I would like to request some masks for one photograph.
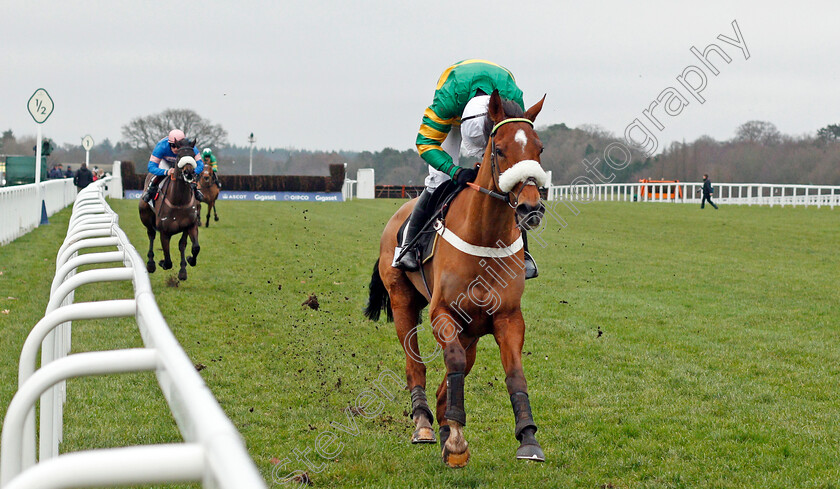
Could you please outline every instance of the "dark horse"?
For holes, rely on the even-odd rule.
[[[186,263],[195,266],[200,247],[198,241],[198,217],[197,202],[190,184],[194,181],[196,164],[194,157],[194,142],[182,139],[176,151],[177,162],[168,181],[161,182],[159,195],[154,202],[154,208],[141,199],[139,206],[140,218],[147,230],[149,245],[147,271],[151,274],[156,270],[153,251],[156,232],[160,232],[160,240],[165,258],[158,263],[165,271],[173,268],[170,253],[170,240],[173,235],[182,233],[179,245],[181,259],[178,277],[182,281],[187,279]],[[192,243],[191,256],[185,259],[185,251],[188,235]],[[145,184],[146,189],[153,174],[148,174]]]
[[[437,389],[436,415],[439,422],[443,461],[450,467],[464,467],[469,460],[469,449],[463,431],[466,421],[464,402],[464,379],[475,363],[478,339],[491,333],[499,346],[515,420],[515,435],[520,443],[516,456],[520,459],[543,461],[544,455],[535,435],[537,428],[532,415],[521,358],[525,329],[520,303],[525,283],[522,229],[539,227],[545,209],[541,203],[538,186],[546,184],[547,176],[538,163],[543,146],[533,128],[533,122],[542,108],[544,98],[525,112],[513,102],[502,100],[495,90],[488,105],[487,147],[475,183],[454,197],[444,222],[436,223],[437,241],[434,257],[423,265],[423,272],[405,272],[391,266],[400,226],[412,211],[415,201],[404,204],[388,222],[381,238],[379,259],[374,267],[366,316],[377,320],[383,308],[394,321],[398,337],[405,351],[407,386],[411,392],[412,416],[415,426],[412,443],[434,443],[433,416],[426,400],[426,361],[436,355],[420,356],[416,326],[421,312],[428,303],[433,334],[443,355],[447,376]],[[422,278],[428,278],[428,292]]]
[[[214,180],[212,166],[207,163],[199,177],[198,183],[199,189],[202,193],[207,207],[207,213],[205,227],[209,227],[211,208],[213,213],[215,222],[219,220],[216,210],[215,203],[218,197],[220,190]],[[201,203],[198,203],[198,226],[201,227]]]

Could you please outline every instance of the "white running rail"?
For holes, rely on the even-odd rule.
[[[78,487],[148,484],[189,481],[201,482],[204,487],[225,489],[266,488],[265,482],[249,456],[241,436],[227,417],[171,332],[156,303],[144,262],[118,225],[118,217],[104,201],[106,178],[82,190],[75,201],[65,240],[58,252],[56,270],[45,315],[29,333],[22,350],[19,367],[19,387],[6,412],[0,444],[0,485],[2,489]],[[62,418],[66,379],[82,376],[153,370],[185,442],[180,444],[154,445],[94,450],[59,455],[58,448],[63,433]],[[70,354],[71,320],[134,316],[145,348]],[[134,299],[73,303],[75,289],[84,284],[109,281],[133,281]],[[35,404],[40,397],[39,462],[35,461]],[[92,269],[76,272],[81,265],[121,263],[123,267]],[[108,251],[79,253],[88,248],[104,248]],[[36,370],[36,359],[40,348],[42,366]]]
[[[25,234],[37,227],[41,220],[41,200],[43,199],[48,217],[63,209],[74,202],[77,192],[71,178],[50,180],[40,183],[0,188],[0,245],[4,245]]]
[[[840,205],[840,186],[782,184],[729,183],[714,183],[712,199],[716,204],[723,204],[785,206],[827,206],[833,208]],[[567,199],[589,201],[624,201],[689,203],[700,204],[702,197],[701,193],[703,182],[680,182],[678,183],[628,183],[581,185],[577,186],[565,185],[548,187],[548,200]]]

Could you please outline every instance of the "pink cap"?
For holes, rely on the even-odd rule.
[[[183,131],[182,131],[178,129],[174,129],[169,132],[168,139],[169,143],[171,144],[183,139],[186,137]]]

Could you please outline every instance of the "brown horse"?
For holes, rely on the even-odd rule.
[[[173,264],[170,255],[170,240],[173,235],[182,233],[179,245],[181,259],[178,277],[182,281],[187,279],[186,263],[195,266],[200,247],[198,241],[198,217],[197,202],[190,184],[195,178],[194,142],[183,139],[176,150],[177,162],[168,182],[161,182],[160,194],[154,202],[154,208],[141,199],[139,209],[141,221],[147,229],[149,244],[147,271],[152,274],[155,270],[154,251],[153,251],[156,232],[160,232],[160,242],[165,257],[158,264],[165,270],[171,269]],[[185,251],[188,235],[192,243],[191,256],[185,259]],[[153,175],[149,173],[145,181],[146,188]]]
[[[216,212],[215,203],[221,190],[216,184],[213,177],[212,165],[205,165],[204,169],[199,177],[198,186],[204,197],[207,208],[207,213],[205,227],[209,227],[211,209],[212,209],[215,222],[219,220],[218,216]],[[199,201],[198,206],[198,226],[201,227],[201,204]]]
[[[444,357],[447,377],[437,389],[436,415],[439,422],[443,461],[450,467],[464,467],[470,457],[463,431],[466,420],[464,404],[464,379],[475,363],[478,339],[491,333],[498,344],[515,418],[515,435],[520,443],[516,458],[543,461],[544,455],[535,435],[537,429],[532,416],[521,358],[525,329],[520,303],[525,281],[521,230],[539,226],[545,209],[541,202],[537,184],[544,184],[547,178],[539,163],[543,146],[533,128],[533,122],[542,108],[544,98],[525,112],[515,103],[503,101],[495,90],[488,105],[488,144],[474,184],[457,195],[450,205],[445,220],[435,226],[438,236],[434,257],[423,265],[422,272],[405,272],[392,266],[399,228],[412,211],[415,201],[405,203],[387,223],[380,242],[380,255],[372,274],[369,303],[365,313],[370,319],[377,320],[383,308],[395,322],[397,334],[406,354],[406,377],[412,400],[412,416],[415,426],[412,443],[434,443],[433,417],[426,401],[426,362],[436,355],[420,356],[417,337],[419,313],[429,303],[432,332]]]

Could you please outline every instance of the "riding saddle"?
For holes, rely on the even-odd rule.
[[[449,204],[454,198],[463,188],[459,186],[450,180],[445,183],[440,185],[432,195],[428,204],[427,215],[429,216],[424,223],[414,243],[407,252],[413,252],[414,249],[420,249],[420,263],[425,263],[433,257],[436,245],[439,235],[435,230],[430,222],[444,218],[449,208]],[[398,245],[402,247],[406,228],[410,219],[410,215],[405,220],[399,229],[397,237]]]
[[[159,210],[162,205],[168,186],[172,179],[166,176],[158,185],[158,191],[152,197],[151,207],[156,215],[159,214]],[[144,183],[144,188],[148,188],[152,178],[154,178],[154,174],[148,173]],[[195,197],[191,195],[191,203],[194,203]]]

